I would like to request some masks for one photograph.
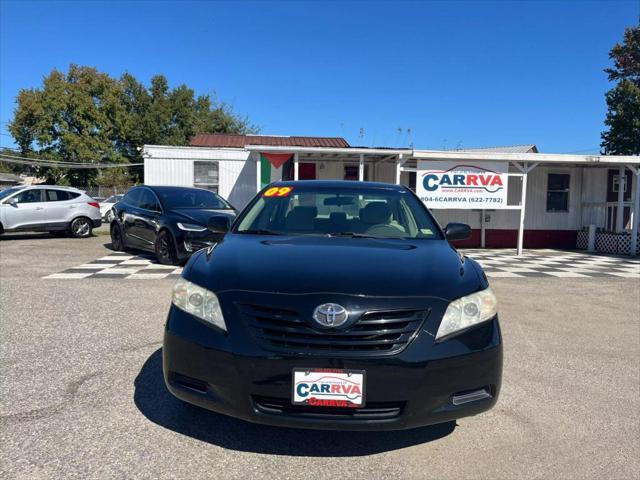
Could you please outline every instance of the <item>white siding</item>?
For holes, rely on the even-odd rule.
[[[316,178],[320,180],[327,180],[344,179],[344,163],[341,161],[320,161],[316,163]]]
[[[234,206],[241,209],[249,202],[256,192],[256,163],[252,160],[248,161],[250,153],[242,149],[225,149],[192,147],[145,146],[143,150],[144,159],[144,183],[151,185],[162,185],[193,186],[194,182],[193,173],[193,160],[201,160],[218,161],[219,171],[219,194],[230,201]]]
[[[241,210],[254,197],[257,192],[256,179],[256,162],[252,159],[245,159],[243,160],[228,160],[219,162],[219,173],[220,177],[219,190],[220,195],[229,200],[232,205]]]
[[[153,158],[151,159],[145,159],[144,166],[144,183],[150,185],[154,185],[193,186],[193,161],[188,159]]]
[[[605,227],[607,219],[607,207],[603,204],[606,202],[607,190],[607,168],[585,168],[583,173],[582,194],[582,226],[587,226],[591,224],[595,224],[599,227]]]
[[[395,162],[383,162],[375,164],[375,176],[372,180],[380,182],[383,182],[395,184],[396,182],[396,166]]]

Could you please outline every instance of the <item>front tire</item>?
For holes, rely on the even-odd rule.
[[[127,249],[124,241],[123,233],[122,235],[122,230],[119,225],[115,223],[111,225],[110,232],[112,248],[114,251],[123,252]]]
[[[75,238],[86,238],[91,236],[92,232],[92,225],[91,220],[85,217],[78,217],[71,222],[69,229],[71,236]]]
[[[179,265],[176,247],[172,236],[167,230],[161,231],[156,240],[155,247],[155,251],[158,262],[165,265]]]

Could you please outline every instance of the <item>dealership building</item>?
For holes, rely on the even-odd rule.
[[[474,235],[461,246],[497,248],[581,248],[609,253],[638,254],[640,247],[638,229],[640,157],[539,153],[535,145],[439,151],[408,148],[375,148],[351,146],[344,138],[213,134],[199,134],[192,139],[190,147],[144,145],[144,183],[151,185],[197,186],[217,192],[238,208],[243,208],[260,189],[274,181],[301,179],[330,179],[386,182],[407,185],[427,204],[442,225],[454,221],[468,223]]]

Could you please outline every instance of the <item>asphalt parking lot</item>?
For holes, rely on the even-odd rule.
[[[183,404],[166,393],[161,376],[161,340],[173,277],[151,278],[139,281],[116,278],[42,278],[108,256],[108,235],[81,240],[36,235],[8,236],[0,240],[0,443],[0,477],[5,478],[333,478],[453,478],[640,478],[640,280],[624,276],[532,277],[498,277],[491,280],[499,299],[505,351],[503,390],[497,406],[488,413],[449,424],[401,432],[361,433],[294,430],[253,425]]]

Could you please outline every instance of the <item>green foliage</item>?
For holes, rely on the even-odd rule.
[[[613,68],[604,69],[610,81],[618,81],[617,85],[605,95],[608,108],[605,124],[608,128],[602,135],[602,150],[604,154],[619,155],[640,155],[640,26],[635,27],[626,29],[623,43],[614,45],[609,55],[613,62]]]
[[[18,165],[11,163],[2,161],[0,157],[0,173],[7,173],[16,174],[21,173],[22,169]],[[16,152],[7,148],[0,148],[0,154],[3,154],[15,156]]]
[[[105,169],[96,177],[96,184],[102,187],[128,187],[134,184],[132,177],[126,168],[108,168],[110,169]]]
[[[95,163],[142,163],[140,148],[145,144],[186,145],[195,133],[251,133],[257,130],[246,118],[238,116],[225,104],[212,101],[208,95],[196,96],[193,90],[184,85],[171,89],[163,75],[153,76],[149,89],[127,73],[116,79],[91,67],[71,65],[67,73],[54,70],[45,77],[41,88],[21,90],[16,99],[15,115],[9,126],[9,130],[25,156],[38,155],[49,160]],[[99,174],[96,169],[72,169],[42,168],[40,173],[53,182],[61,182],[64,176],[72,185],[87,186],[96,184]],[[116,173],[103,173],[101,179],[116,178]],[[140,176],[141,169],[132,170],[134,176]],[[114,169],[121,172],[127,169]]]
[[[58,170],[57,175],[60,176],[62,172],[57,169],[52,169],[45,167],[36,167],[27,163],[16,163],[11,160],[15,159],[28,161],[29,159],[44,160],[38,152],[31,152],[28,154],[22,154],[13,149],[7,148],[0,148],[0,155],[5,155],[9,157],[4,160],[0,159],[0,172],[18,174],[24,174],[28,176],[37,176],[46,178],[48,182],[46,183],[53,183],[56,176],[55,170]]]

